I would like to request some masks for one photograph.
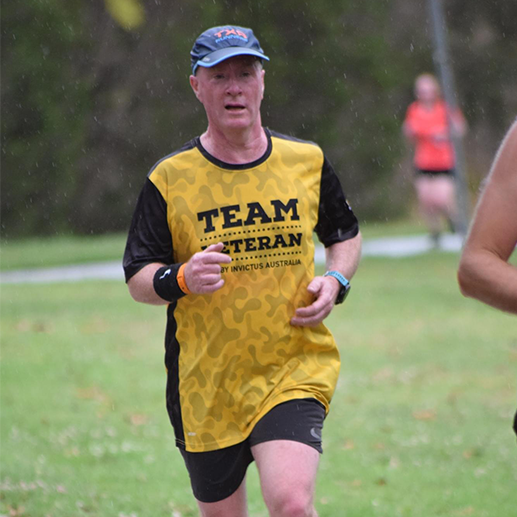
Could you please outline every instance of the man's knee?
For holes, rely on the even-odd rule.
[[[308,491],[297,489],[293,489],[289,490],[279,491],[271,495],[266,502],[271,515],[274,517],[312,517],[316,516],[313,505],[313,495]]]

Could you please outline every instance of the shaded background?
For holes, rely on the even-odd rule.
[[[126,230],[140,189],[152,164],[204,130],[206,123],[203,109],[189,89],[189,51],[198,33],[212,25],[229,24],[252,26],[271,62],[266,65],[266,96],[263,106],[263,124],[281,132],[319,142],[339,173],[355,210],[364,221],[405,216],[411,207],[410,156],[401,136],[401,125],[407,106],[411,101],[414,76],[433,69],[432,37],[425,3],[408,0],[321,0],[309,3],[297,0],[154,1],[130,0],[5,0],[2,4],[2,125],[1,226],[3,239],[60,233],[95,234]],[[506,130],[517,113],[517,2],[510,0],[446,0],[446,12],[452,63],[458,88],[458,100],[469,123],[466,151],[469,184],[473,197]]]

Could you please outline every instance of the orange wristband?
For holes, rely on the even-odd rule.
[[[176,279],[177,279],[178,285],[182,292],[186,294],[190,294],[191,292],[188,287],[185,280],[184,275],[184,270],[186,266],[184,262],[180,267],[178,271]]]

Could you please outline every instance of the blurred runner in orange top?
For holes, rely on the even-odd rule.
[[[404,134],[415,146],[414,163],[416,170],[415,186],[420,210],[425,220],[434,243],[438,244],[444,217],[454,231],[456,212],[454,177],[455,158],[450,136],[450,131],[447,115],[446,104],[441,98],[439,85],[435,77],[429,74],[424,74],[417,77],[415,84],[415,92],[416,100],[408,108],[403,126]],[[451,116],[452,130],[462,137],[465,132],[466,124],[463,115],[457,109]]]

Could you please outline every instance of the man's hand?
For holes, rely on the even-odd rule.
[[[185,267],[184,276],[188,289],[193,293],[198,294],[205,294],[214,292],[221,288],[224,284],[224,280],[221,276],[221,264],[228,264],[232,260],[230,256],[221,252],[224,247],[224,243],[217,243],[209,246],[204,250],[193,255],[187,263]]]
[[[319,276],[314,278],[308,286],[307,289],[315,298],[314,302],[309,306],[297,309],[294,316],[291,320],[291,325],[296,326],[306,326],[311,327],[316,326],[322,322],[328,315],[331,311],[334,305],[337,296],[340,289],[340,285],[337,279],[329,276],[325,277]]]

